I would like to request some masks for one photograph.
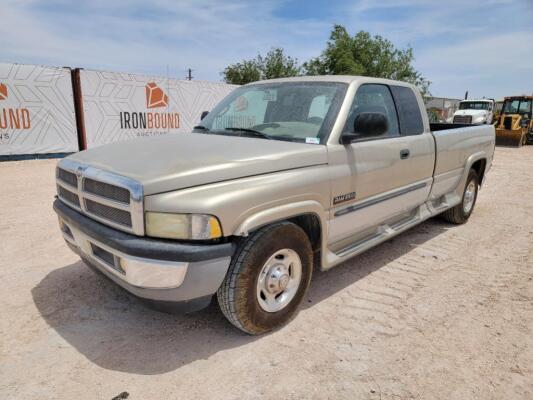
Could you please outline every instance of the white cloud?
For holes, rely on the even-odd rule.
[[[168,65],[172,76],[183,77],[190,66],[199,79],[220,80],[219,72],[227,65],[277,46],[285,47],[287,53],[303,61],[319,54],[324,46],[333,22],[344,24],[351,32],[363,29],[390,39],[398,46],[413,45],[416,59],[415,66],[433,82],[432,92],[436,95],[461,96],[467,88],[481,95],[502,96],[523,87],[522,91],[533,91],[533,76],[527,71],[532,62],[533,4],[530,0],[450,0],[443,2],[420,0],[361,0],[330,4],[330,17],[326,18],[318,12],[316,16],[303,18],[277,16],[277,11],[285,0],[272,0],[253,2],[242,0],[166,0],[144,1],[110,0],[74,1],[3,0],[0,4],[2,19],[0,34],[1,61],[63,65],[133,72],[165,74]]]
[[[5,61],[15,61],[30,62],[34,60],[44,63],[117,69],[125,71],[153,71],[161,74],[168,64],[172,70],[184,74],[186,68],[191,67],[196,70],[195,74],[207,79],[219,79],[219,72],[229,63],[264,52],[275,46],[283,46],[291,54],[303,59],[318,53],[324,42],[321,34],[331,27],[327,23],[315,21],[300,21],[291,25],[273,16],[274,2],[248,3],[243,2],[193,1],[156,1],[147,6],[145,2],[114,1],[108,8],[107,2],[97,1],[87,6],[80,6],[81,11],[71,13],[72,3],[53,3],[53,10],[38,11],[39,3],[9,1],[2,6],[3,23],[0,27],[0,45],[4,50],[2,56]],[[302,42],[307,42],[308,46],[302,46]]]
[[[352,18],[359,16],[362,28],[389,38],[398,46],[410,45],[414,48],[415,60],[414,66],[433,82],[431,88],[432,94],[440,96],[461,97],[467,89],[475,96],[500,97],[516,93],[533,92],[533,9],[533,3],[529,0],[450,0],[443,2],[420,0],[383,0],[378,2],[370,0],[361,0],[351,8]],[[401,18],[389,18],[393,11],[401,15]]]
[[[433,85],[432,91],[444,95],[451,96],[463,93],[468,89],[473,96],[481,96],[502,98],[507,95],[533,93],[533,31],[520,31],[520,32],[496,34],[468,40],[458,44],[430,49],[419,54],[417,65],[421,70],[428,71],[431,75],[439,78]]]

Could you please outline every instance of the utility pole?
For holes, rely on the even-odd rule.
[[[188,74],[186,78],[187,80],[191,81],[193,78],[192,74],[192,70],[190,67],[188,70]]]

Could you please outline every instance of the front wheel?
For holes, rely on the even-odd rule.
[[[226,276],[217,293],[218,302],[223,313],[232,324],[248,334],[261,334],[280,327],[294,316],[308,289],[312,275],[313,253],[307,234],[297,225],[289,222],[280,222],[260,229],[245,239],[239,246],[233,258]]]
[[[469,173],[463,194],[461,203],[443,213],[442,216],[445,220],[454,224],[463,224],[468,220],[473,211],[477,198],[479,186],[479,179],[477,174],[472,168]]]

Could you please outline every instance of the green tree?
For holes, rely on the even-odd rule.
[[[331,33],[325,49],[320,56],[303,63],[303,72],[308,75],[338,75],[342,74],[351,75],[362,75],[403,81],[415,84],[421,91],[424,96],[428,96],[430,82],[419,73],[412,65],[414,57],[412,48],[402,49],[397,49],[390,40],[378,35],[372,36],[367,32],[361,30],[352,37],[342,25],[335,25]]]
[[[300,75],[301,70],[296,59],[285,55],[282,48],[272,48],[264,57],[258,54],[256,58],[249,60],[244,60],[238,63],[232,64],[225,68],[222,74],[224,81],[227,83],[240,85],[264,79],[269,79],[294,76]]]
[[[243,60],[242,62],[236,63],[228,66],[222,73],[225,82],[231,84],[242,85],[247,83],[256,81],[261,80],[261,71],[255,60]]]

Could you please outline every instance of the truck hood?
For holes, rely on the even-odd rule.
[[[326,146],[255,138],[226,136],[197,133],[186,133],[117,142],[77,153],[68,157],[72,160],[137,180],[143,185],[145,195],[154,194],[222,181],[327,163],[327,153]]]
[[[486,110],[475,110],[469,109],[471,110],[459,110],[455,112],[454,116],[471,116],[475,118],[476,117],[480,117],[488,115],[489,112]]]

